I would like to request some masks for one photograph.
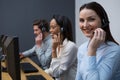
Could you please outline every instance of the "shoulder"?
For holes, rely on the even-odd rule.
[[[85,42],[79,46],[77,54],[79,58],[80,57],[86,54],[84,53],[87,53],[87,50],[88,42],[90,41],[87,41]]]
[[[105,52],[105,56],[108,57],[108,56],[110,57],[114,57],[117,56],[115,57],[119,56],[120,58],[120,45],[115,44],[117,43],[111,42],[109,42],[105,45],[107,46],[102,47],[105,49],[103,49]]]
[[[67,46],[69,48],[78,49],[75,43],[71,41],[68,41]]]
[[[87,48],[88,45],[88,41],[84,42],[84,43],[80,45],[78,49],[82,49],[82,50]]]
[[[52,39],[51,35],[49,35],[44,39],[44,43],[51,45],[52,43]]]
[[[107,50],[112,51],[120,51],[120,45],[115,44],[117,43],[112,42],[108,42],[107,45]]]
[[[66,39],[66,41],[65,39],[62,45],[61,44],[61,49],[65,51],[63,52],[70,53],[77,53],[78,49],[75,43]]]

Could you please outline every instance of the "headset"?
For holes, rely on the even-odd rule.
[[[61,27],[60,31],[62,34],[64,30],[63,27]]]
[[[64,31],[65,30],[63,24],[64,26],[64,20],[63,23],[60,29],[60,32],[63,33]]]
[[[103,16],[102,23],[102,28],[103,28],[109,25],[109,22],[106,14],[104,10],[103,12]]]
[[[39,25],[43,33],[44,32],[46,31],[46,28],[43,23]]]

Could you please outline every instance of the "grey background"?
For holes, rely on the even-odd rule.
[[[47,19],[49,22],[53,14],[58,14],[68,16],[71,21],[73,26],[74,36],[74,42],[75,40],[75,27],[74,29],[75,23],[75,1],[73,0],[0,0],[0,34],[5,34],[13,36],[18,36],[19,38],[19,40],[20,52],[28,49],[33,47],[34,43],[34,37],[32,25],[33,20],[38,19]]]

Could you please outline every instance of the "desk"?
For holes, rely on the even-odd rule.
[[[29,58],[24,58],[24,60],[23,58],[21,62],[29,62],[30,63],[38,69],[38,72],[32,73],[24,73],[21,69],[21,80],[26,80],[26,75],[33,75],[40,74],[45,78],[47,79],[45,80],[55,80],[53,78],[46,73],[35,63]],[[2,80],[12,80],[8,73],[2,72]],[[3,62],[2,65],[4,65]]]

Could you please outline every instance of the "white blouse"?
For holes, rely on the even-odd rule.
[[[51,64],[49,69],[46,69],[45,72],[49,74],[53,77],[55,77],[56,80],[75,80],[77,65],[77,52],[78,48],[76,47],[75,43],[72,42],[66,39],[63,41],[63,45],[60,46],[60,50],[58,55],[58,49],[57,52],[57,58],[52,58]]]

